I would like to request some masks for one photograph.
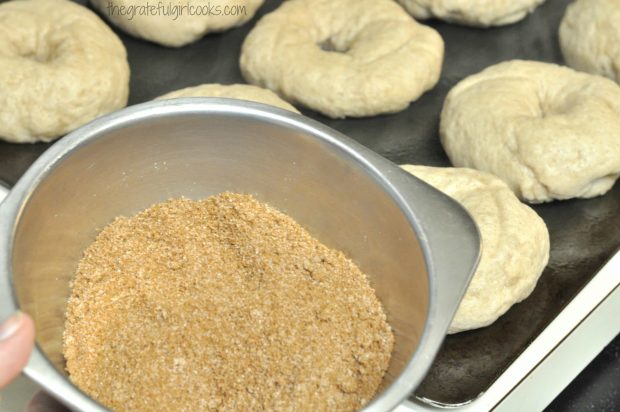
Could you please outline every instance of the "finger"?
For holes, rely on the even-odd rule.
[[[34,326],[33,322],[29,316],[21,312],[17,312],[5,320],[0,326],[0,388],[5,386],[18,375],[26,364],[31,353],[34,342]]]
[[[55,399],[43,391],[38,391],[29,403],[26,409],[26,412],[70,412],[67,408]]]

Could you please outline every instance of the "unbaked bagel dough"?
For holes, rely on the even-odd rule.
[[[528,206],[520,202],[507,185],[493,175],[475,170],[463,168],[444,168],[404,165],[404,169],[459,202],[470,214],[480,229],[482,248],[480,261],[448,332],[453,333],[483,327],[489,325],[506,312],[512,305],[525,299],[533,290],[549,259],[550,242],[547,228],[543,220]]]
[[[560,27],[559,34],[562,53],[567,64],[576,69],[605,76],[620,83],[620,0],[577,0],[568,7]]]
[[[288,101],[300,103],[333,118],[370,116],[401,111],[438,82],[443,58],[443,41],[435,30],[417,23],[397,4],[391,0],[291,0],[283,3],[278,9],[262,18],[248,35],[242,47],[240,65],[243,76],[248,82],[274,90]]]
[[[294,112],[299,113],[294,107],[271,91],[256,86],[241,84],[226,85],[218,84],[205,84],[197,86],[191,87],[178,90],[159,96],[156,100],[168,99],[184,97],[220,97],[252,101],[270,105]]]
[[[145,0],[90,0],[93,5],[97,9],[113,23],[126,32],[136,37],[148,40],[168,47],[179,47],[194,42],[210,32],[219,32],[242,25],[252,18],[264,0],[187,0],[176,2],[161,2]]]
[[[128,97],[129,69],[124,46],[106,24],[87,8],[65,0],[20,0],[0,4],[0,138],[12,142],[22,143],[53,140],[101,115],[125,107]]]
[[[469,167],[493,173],[505,181],[520,198],[536,203],[555,199],[588,198],[603,194],[609,190],[620,175],[620,87],[609,79],[575,71],[569,68],[547,63],[515,60],[494,65],[459,82],[448,94],[441,114],[440,129],[441,143],[455,167]]]
[[[397,0],[400,4],[416,18],[421,19],[435,18],[446,21],[471,26],[483,27],[507,25],[521,20],[546,0]]]

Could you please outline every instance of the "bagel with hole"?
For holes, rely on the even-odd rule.
[[[443,41],[435,30],[417,23],[393,0],[291,0],[285,2],[277,9],[262,18],[245,39],[241,50],[240,67],[244,78],[250,83],[271,89],[292,103],[299,103],[333,118],[370,116],[401,111],[437,83],[440,74],[444,50]]]
[[[502,315],[513,305],[527,298],[533,290],[549,259],[550,242],[547,228],[543,220],[528,206],[520,202],[507,185],[496,177],[490,174],[471,169],[461,168],[444,168],[407,165],[403,165],[402,168],[459,202],[470,214],[480,230],[482,248],[480,261],[447,333],[455,333],[490,325]]]
[[[445,100],[440,121],[440,135],[443,146],[454,166],[474,168],[492,173],[504,180],[519,197],[533,203],[550,201],[556,199],[589,198],[601,195],[609,190],[620,175],[620,86],[609,79],[576,71],[570,68],[548,63],[516,60],[497,64],[464,79],[451,89]]]
[[[300,113],[292,105],[282,99],[272,91],[252,85],[238,84],[229,85],[215,84],[205,84],[186,88],[170,92],[156,98],[155,100],[160,100],[184,97],[220,97],[250,101],[267,104],[273,106],[297,113]]]
[[[565,60],[568,65],[578,70],[605,76],[620,83],[620,0],[577,0],[568,7],[559,29],[560,46]]]
[[[12,142],[21,143],[53,140],[104,114],[125,107],[128,98],[129,72],[125,48],[118,38],[103,21],[87,8],[67,0],[18,0],[0,4],[0,90],[0,138]]]

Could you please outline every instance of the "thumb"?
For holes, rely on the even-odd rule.
[[[4,387],[14,378],[19,374],[28,361],[34,342],[34,325],[32,319],[27,315],[18,311],[3,322],[0,326],[0,388]]]

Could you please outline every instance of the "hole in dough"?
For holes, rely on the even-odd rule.
[[[346,47],[342,47],[342,45],[337,45],[331,40],[333,39],[328,39],[324,41],[319,43],[318,45],[321,49],[322,50],[328,52],[343,53],[343,54],[348,52],[349,48],[348,46]]]
[[[43,64],[48,63],[58,57],[59,51],[60,42],[54,42],[49,40],[47,41],[41,42],[35,45],[34,48],[29,47],[25,50],[21,50],[17,53],[23,58],[36,61]]]

